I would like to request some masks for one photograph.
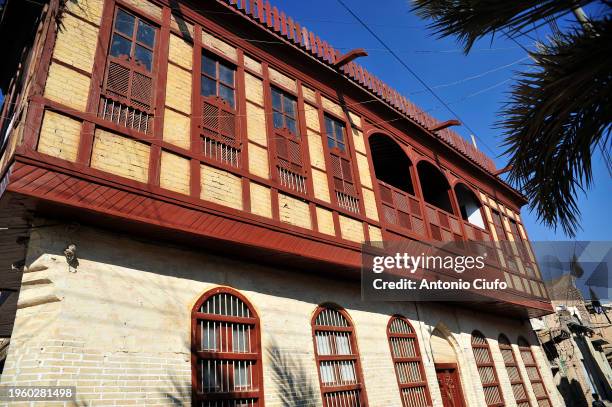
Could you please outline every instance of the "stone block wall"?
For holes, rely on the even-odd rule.
[[[265,402],[266,407],[282,407],[284,397],[291,396],[291,383],[299,382],[303,390],[313,396],[307,405],[321,406],[317,368],[314,355],[311,320],[318,304],[333,302],[345,308],[353,321],[370,407],[401,407],[399,392],[387,340],[386,327],[391,315],[400,314],[408,318],[416,331],[434,405],[441,405],[429,339],[435,327],[447,332],[458,357],[463,390],[468,406],[484,406],[484,400],[470,344],[470,333],[476,328],[488,338],[507,406],[513,406],[510,388],[495,338],[502,332],[514,341],[520,334],[535,343],[528,323],[438,304],[387,302],[361,302],[358,285],[300,273],[290,268],[278,269],[223,258],[201,250],[168,246],[81,226],[76,229],[52,220],[36,219],[37,228],[32,231],[16,322],[1,385],[77,385],[79,405],[189,405],[191,385],[190,344],[190,316],[193,305],[208,289],[227,285],[241,292],[252,304],[260,319],[264,378]],[[532,346],[554,406],[561,405],[541,350]],[[69,242],[77,245],[79,264],[75,273],[70,272],[62,252]]]

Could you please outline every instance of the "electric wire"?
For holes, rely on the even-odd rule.
[[[430,93],[456,118],[461,121],[464,126],[496,157],[496,154],[486,142],[476,135],[476,132],[443,100],[419,75],[394,51],[355,13],[353,12],[351,8],[347,6],[343,0],[337,0],[337,2],[341,4],[381,45],[388,50],[389,53]]]

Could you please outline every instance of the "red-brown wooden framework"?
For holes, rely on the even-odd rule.
[[[521,373],[511,344],[508,338],[504,334],[500,334],[498,341],[499,346],[512,389],[512,392],[518,407],[530,407],[530,404],[528,396],[524,383],[523,377]]]
[[[160,46],[159,35],[159,27],[143,18],[140,14],[133,13],[122,7],[117,6],[114,10],[114,14],[111,31],[102,92],[98,107],[98,116],[120,126],[146,134],[152,134],[154,130],[156,76],[159,64],[158,57],[158,50]],[[139,53],[150,56],[149,65],[144,61],[139,61]],[[152,43],[145,39],[146,35],[142,35],[143,30],[152,34]]]
[[[192,392],[194,405],[201,407],[260,407],[264,406],[263,391],[263,382],[259,319],[253,308],[243,295],[232,289],[225,287],[219,287],[206,292],[194,305],[192,314]]]
[[[162,206],[169,201],[182,207],[180,211],[202,210],[218,213],[229,219],[244,220],[275,233],[286,233],[289,240],[303,238],[321,245],[328,245],[327,254],[347,249],[352,252],[358,246],[341,239],[338,217],[341,213],[363,222],[364,234],[368,240],[368,224],[379,227],[386,225],[384,221],[378,222],[365,217],[363,202],[359,202],[359,213],[351,212],[336,205],[316,199],[310,187],[306,197],[310,201],[312,224],[316,224],[315,206],[332,209],[336,232],[335,240],[320,233],[281,223],[278,219],[277,191],[284,190],[275,178],[268,180],[249,173],[245,166],[247,150],[239,168],[228,168],[219,163],[212,163],[201,152],[201,144],[195,143],[187,150],[167,142],[162,138],[164,98],[170,33],[182,36],[185,40],[194,44],[194,58],[193,62],[194,92],[199,93],[199,80],[201,48],[222,58],[219,52],[202,45],[201,30],[216,35],[237,48],[236,72],[237,90],[238,130],[241,140],[245,140],[244,89],[240,86],[244,81],[243,52],[262,62],[262,72],[259,76],[264,80],[264,92],[269,91],[268,64],[298,81],[298,104],[303,108],[302,82],[315,91],[320,119],[326,114],[335,115],[321,105],[322,95],[335,102],[348,105],[361,119],[360,128],[365,136],[373,130],[384,131],[403,142],[407,151],[416,151],[432,158],[444,150],[431,149],[417,140],[408,139],[404,133],[370,112],[344,92],[344,85],[335,98],[337,89],[332,89],[316,77],[300,71],[254,45],[244,41],[209,17],[181,4],[180,16],[194,26],[192,37],[186,36],[185,32],[169,26],[171,13],[176,17],[176,10],[171,10],[167,0],[157,1],[162,8],[161,18],[153,16],[131,3],[120,0],[109,0],[105,3],[100,30],[100,38],[93,73],[79,72],[92,78],[92,84],[87,112],[81,112],[46,98],[41,94],[32,96],[28,122],[24,134],[25,143],[17,152],[20,162],[45,168],[49,175],[55,172],[59,178],[67,176],[81,181],[108,184],[104,186],[91,184],[86,190],[91,191],[109,186],[144,197],[149,201],[157,199]],[[108,50],[112,31],[112,22],[116,7],[120,7],[157,27],[156,50],[155,97],[155,123],[152,137],[98,116]],[[107,130],[151,146],[148,183],[136,182],[89,167],[95,128]],[[77,163],[70,163],[34,152],[44,109],[57,111],[83,123]],[[243,178],[243,212],[200,200],[200,166],[202,162],[225,169]],[[163,150],[188,158],[192,163],[190,195],[186,196],[159,188],[160,155]],[[249,213],[249,182],[256,182],[271,188],[273,220],[264,219]],[[458,174],[468,182],[492,195],[491,186],[484,181],[464,171],[453,161],[457,157],[438,155],[443,167]],[[502,203],[516,210],[515,197],[501,194]],[[101,214],[107,214],[106,206],[90,206],[88,210]],[[50,32],[47,56],[51,61],[54,35]],[[355,164],[352,137],[347,137],[351,161]],[[346,130],[350,131],[352,121],[345,116],[337,118],[343,121]],[[8,189],[25,192],[32,189],[21,184]],[[67,193],[66,191],[48,191],[47,198]],[[38,71],[44,83],[48,63]],[[266,115],[271,112],[269,94],[265,98]],[[198,116],[197,98],[193,97],[193,115]],[[82,207],[83,197],[73,197],[75,206]],[[420,194],[421,186],[418,181],[414,183],[416,196]],[[137,218],[124,211],[121,215],[138,222]],[[177,224],[170,214],[165,214],[169,224]],[[361,189],[358,177],[354,177],[358,194]],[[192,128],[192,136],[200,137],[199,132]],[[390,237],[384,232],[393,228],[383,228],[383,237]],[[106,204],[115,206],[111,198]],[[300,119],[300,129],[305,125]],[[270,155],[275,153],[270,145]],[[54,63],[66,63],[53,59]],[[304,154],[308,154],[308,149],[304,147]],[[260,4],[264,11],[266,4]]]
[[[538,407],[551,407],[550,399],[541,376],[540,371],[528,341],[524,337],[519,337],[517,342],[523,363],[527,372],[527,376],[531,384],[535,396]]]
[[[504,405],[504,399],[501,390],[497,373],[487,339],[480,331],[473,331],[471,338],[471,344],[477,368],[485,397],[486,405],[490,407],[500,407]]]
[[[428,386],[419,346],[418,339],[413,327],[405,317],[398,315],[394,315],[389,321],[387,327],[387,334],[391,353],[403,407],[424,407],[431,406],[432,402]]]
[[[347,312],[339,307],[328,304],[317,308],[312,320],[313,339],[321,392],[324,407],[368,407],[367,398],[356,340],[353,325]]]

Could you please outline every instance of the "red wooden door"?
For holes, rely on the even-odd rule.
[[[457,368],[448,366],[440,367],[436,366],[436,370],[438,382],[442,398],[442,403],[444,407],[465,407],[461,390],[461,385],[457,370]]]

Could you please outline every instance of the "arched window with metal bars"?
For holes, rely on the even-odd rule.
[[[318,307],[312,321],[314,346],[319,375],[322,398],[324,407],[367,407],[367,401],[353,325],[346,311],[330,304]]]
[[[259,320],[253,308],[241,294],[231,288],[219,287],[205,293],[194,306],[192,313],[192,379],[193,405],[200,407],[263,407],[263,385],[262,376]]]
[[[499,407],[504,405],[504,400],[501,391],[497,374],[488,342],[485,336],[480,331],[473,331],[471,338],[471,344],[481,382],[485,397],[486,405]]]
[[[521,355],[521,358],[526,369],[528,378],[532,386],[537,402],[538,407],[552,407],[538,367],[534,355],[528,342],[523,337],[519,337],[518,340],[519,351]]]
[[[432,402],[428,387],[419,347],[417,335],[409,321],[405,317],[399,316],[392,316],[387,327],[387,333],[391,354],[400,391],[403,407],[422,407],[431,406]]]
[[[517,407],[530,407],[530,405],[522,376],[519,369],[518,364],[509,339],[504,334],[499,334],[498,343],[510,382]]]

